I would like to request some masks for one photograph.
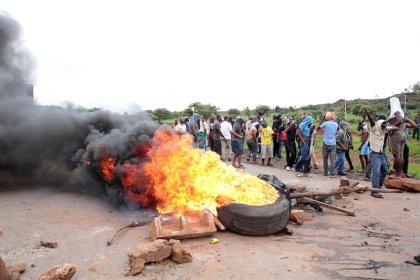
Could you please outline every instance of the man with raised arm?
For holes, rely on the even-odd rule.
[[[394,158],[394,163],[395,175],[388,176],[390,179],[395,178],[401,178],[401,174],[403,167],[404,162],[403,155],[404,147],[406,140],[404,118],[403,120],[404,113],[401,107],[399,99],[395,97],[391,97],[389,105],[391,112],[388,121],[391,126],[388,127],[388,131],[390,148],[392,154]]]
[[[370,147],[371,151],[370,162],[372,166],[371,182],[373,188],[381,188],[383,184],[384,180],[388,173],[388,161],[385,154],[384,149],[384,140],[386,132],[386,122],[381,119],[375,122],[372,116],[367,108],[364,108],[363,110],[369,120],[371,127],[369,138]],[[372,191],[371,195],[376,198],[384,198],[379,192]]]

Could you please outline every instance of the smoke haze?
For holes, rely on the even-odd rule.
[[[19,24],[6,14],[0,12],[0,183],[26,182],[47,183],[55,183],[75,185],[85,188],[94,184],[104,186],[104,181],[98,177],[98,163],[103,157],[110,156],[118,159],[117,166],[126,162],[139,163],[142,159],[139,155],[139,147],[148,142],[153,136],[158,126],[149,119],[147,114],[143,112],[132,115],[122,115],[105,111],[81,112],[71,108],[67,109],[55,106],[39,106],[34,103],[33,98],[27,97],[26,86],[34,72],[34,64],[31,57],[21,44]]]

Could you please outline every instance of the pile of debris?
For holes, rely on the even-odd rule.
[[[325,202],[330,198],[334,196],[337,199],[341,199],[343,195],[355,192],[362,193],[366,191],[370,191],[386,193],[402,193],[401,189],[375,189],[364,185],[360,185],[358,181],[350,180],[345,177],[340,177],[340,184],[338,188],[330,191],[321,191],[307,192],[305,186],[293,186],[288,188],[289,197],[292,201],[292,206],[301,205],[309,205],[319,211],[322,211],[322,207],[328,208],[345,214],[349,216],[356,216],[356,212],[352,211],[332,205],[331,200],[330,203]],[[304,211],[300,209],[291,210],[290,220],[299,224],[303,224]]]
[[[138,245],[131,250],[128,254],[129,259],[129,263],[126,268],[125,276],[132,275],[136,275],[142,272],[146,263],[154,263],[162,261],[168,258],[177,263],[180,264],[192,261],[192,257],[191,253],[181,246],[180,240],[172,239],[168,241],[164,239],[157,239],[152,242]]]

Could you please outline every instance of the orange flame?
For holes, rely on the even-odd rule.
[[[102,175],[106,182],[111,182],[113,179],[114,178],[113,174],[116,160],[114,158],[110,157],[105,157],[100,160],[101,169]]]
[[[279,193],[270,185],[254,176],[239,172],[233,167],[222,162],[216,153],[192,148],[192,138],[187,134],[180,134],[163,129],[157,131],[150,148],[146,154],[147,158],[146,163],[139,165],[124,163],[119,170],[121,183],[125,188],[127,199],[143,206],[155,206],[160,213],[169,213],[180,214],[190,210],[201,210],[208,207],[215,214],[217,207],[233,203],[242,203],[252,205],[265,205],[273,202],[279,197]],[[114,171],[107,164],[101,166],[104,179],[110,178],[108,171]],[[108,160],[104,163],[115,164],[115,160]]]

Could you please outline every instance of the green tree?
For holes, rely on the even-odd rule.
[[[232,108],[227,111],[227,112],[229,116],[235,117],[239,115],[240,115],[241,111],[240,110],[235,108]]]
[[[360,116],[362,113],[362,105],[360,104],[356,104],[352,106],[351,109],[352,114],[356,116]]]
[[[193,112],[193,108],[195,108],[197,109],[199,114],[202,115],[203,115],[204,119],[208,119],[211,115],[217,115],[218,113],[219,108],[217,106],[210,104],[203,104],[199,102],[194,102],[190,104],[183,112],[185,116],[189,117],[191,116]]]
[[[248,118],[252,116],[253,116],[253,114],[249,107],[248,106],[246,107],[242,110],[242,114],[243,116]]]
[[[159,121],[160,120],[165,120],[170,118],[171,117],[171,113],[168,109],[164,108],[158,108],[153,111],[153,113]]]
[[[256,113],[261,112],[265,115],[272,110],[271,109],[269,106],[265,105],[259,105],[255,107],[254,112]]]

